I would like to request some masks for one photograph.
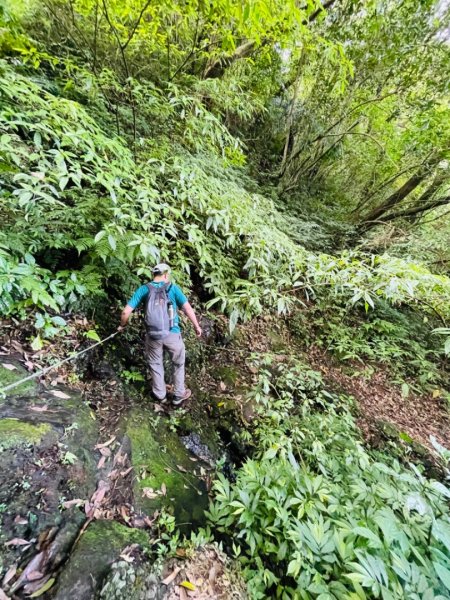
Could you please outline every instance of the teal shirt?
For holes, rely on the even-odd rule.
[[[179,320],[177,309],[181,309],[184,304],[188,301],[187,298],[179,287],[172,283],[168,291],[168,296],[174,307],[174,324],[170,331],[172,333],[180,333]],[[137,289],[127,304],[133,308],[134,311],[142,302],[146,300],[149,292],[147,285],[143,285]],[[161,287],[165,282],[149,282],[156,287]]]

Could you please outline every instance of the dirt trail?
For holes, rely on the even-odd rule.
[[[406,434],[415,441],[432,450],[433,446],[430,442],[430,436],[434,436],[443,446],[448,446],[450,442],[450,417],[449,412],[441,398],[430,395],[418,395],[411,391],[407,398],[403,396],[400,387],[390,382],[388,371],[379,369],[375,371],[368,379],[361,374],[357,377],[344,373],[341,366],[333,361],[331,357],[318,348],[314,347],[309,351],[309,359],[313,368],[321,372],[325,379],[333,383],[357,400],[360,411],[358,422],[367,440],[371,441],[379,434],[381,421],[393,424],[402,433]],[[355,365],[355,371],[361,372],[361,367]]]

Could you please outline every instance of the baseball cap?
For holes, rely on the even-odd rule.
[[[152,268],[152,273],[157,275],[161,275],[167,272],[170,273],[171,269],[166,263],[160,263],[156,265]]]

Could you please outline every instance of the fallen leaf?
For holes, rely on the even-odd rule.
[[[144,523],[149,527],[151,527],[156,520],[158,515],[156,517],[155,515],[152,519],[148,518],[150,517],[144,516]]]
[[[163,496],[166,496],[167,490],[165,483],[163,482],[161,486],[161,492]]]
[[[44,412],[48,410],[48,405],[44,405],[42,406],[31,406],[30,409],[36,412]]]
[[[108,475],[108,478],[112,480],[113,481],[117,479],[119,475],[119,471],[117,469],[113,469]]]
[[[121,506],[120,509],[120,513],[125,522],[128,522],[130,519],[129,513],[128,509],[124,506]]]
[[[67,509],[73,506],[81,506],[85,501],[82,499],[73,499],[71,500],[70,500],[63,502],[62,506]]]
[[[188,600],[188,596],[185,589],[183,587],[179,587],[179,596],[180,600]]]
[[[17,567],[16,565],[12,565],[7,571],[3,579],[2,584],[3,585],[7,585],[15,575],[17,571]]]
[[[120,474],[122,477],[126,477],[133,469],[133,466],[131,466],[125,470],[120,472]]]
[[[6,369],[11,371],[12,370],[16,370],[17,368],[17,367],[11,364],[7,363],[2,363],[2,366]]]
[[[167,586],[174,581],[181,569],[180,567],[176,567],[172,573],[165,578],[161,583]]]
[[[188,473],[187,469],[181,465],[176,465],[179,471],[180,471],[184,473]]]
[[[97,464],[97,469],[101,469],[104,465],[106,461],[106,456],[101,456],[101,457]]]
[[[189,457],[189,459],[193,462],[198,462],[198,459],[194,457]]]
[[[40,579],[44,576],[40,571],[34,570],[36,571],[31,571],[27,576],[27,580],[30,581],[34,581]]]
[[[225,391],[227,386],[226,385],[223,381],[220,381],[219,386],[219,387],[221,391]]]
[[[70,396],[59,390],[51,390],[50,394],[51,393],[56,397],[63,399],[69,399],[70,397]]]
[[[30,596],[30,598],[34,598],[38,597],[42,595],[48,590],[52,587],[55,582],[55,578],[51,578],[39,589]]]
[[[216,579],[219,571],[219,568],[217,564],[215,562],[211,568],[210,568],[208,577],[210,585],[214,585]]]
[[[7,596],[5,592],[0,587],[0,600],[9,600],[9,596]]]
[[[195,591],[196,590],[196,586],[190,582],[188,581],[184,581],[179,584],[179,585],[191,591]]]
[[[28,524],[28,520],[20,515],[17,515],[14,520],[15,525],[16,524],[23,525]]]
[[[177,548],[175,553],[176,553],[177,556],[184,557],[186,556],[186,549],[184,548]]]
[[[154,499],[158,497],[158,494],[153,491],[152,488],[143,488],[142,493],[143,491],[143,496],[144,496],[150,499]]]
[[[94,449],[98,449],[105,448],[111,444],[116,438],[116,436],[114,436],[106,442],[98,444],[94,447]]]
[[[20,538],[14,538],[9,541],[5,543],[5,546],[20,546],[29,545],[33,542]]]
[[[106,457],[110,457],[111,455],[111,451],[110,449],[106,447],[103,447],[99,449],[99,450],[102,456]]]

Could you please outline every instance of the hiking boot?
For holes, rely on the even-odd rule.
[[[185,401],[191,397],[192,393],[191,389],[186,389],[183,395],[184,396],[178,397],[180,396],[174,396],[172,403],[173,406],[179,406]]]

